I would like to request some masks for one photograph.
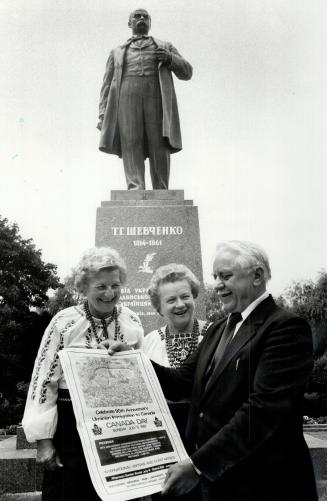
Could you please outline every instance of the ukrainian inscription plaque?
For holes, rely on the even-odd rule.
[[[140,316],[146,333],[163,324],[159,315],[153,309],[148,297],[147,290],[151,277],[157,267],[172,262],[186,264],[195,274],[203,284],[199,228],[197,208],[191,200],[184,200],[183,190],[139,190],[137,191],[111,191],[111,201],[103,202],[97,212],[96,235],[96,246],[110,246],[118,250],[126,261],[128,274],[127,285],[122,289],[121,302]],[[203,289],[197,301],[196,315],[200,318],[205,318]]]

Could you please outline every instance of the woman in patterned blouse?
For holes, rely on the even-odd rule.
[[[84,499],[91,501],[100,500],[91,483],[77,430],[68,390],[58,354],[62,348],[72,347],[95,348],[105,340],[121,341],[135,348],[141,348],[143,340],[143,329],[139,318],[129,309],[119,304],[121,289],[126,280],[126,266],[118,252],[110,248],[103,247],[89,250],[82,257],[74,272],[76,289],[85,296],[85,301],[81,304],[64,309],[54,316],[43,336],[35,364],[28,395],[22,424],[28,441],[37,443],[37,461],[45,466],[42,494],[42,501],[72,501]]]
[[[148,292],[153,306],[166,322],[165,326],[151,332],[144,337],[143,351],[148,355],[150,359],[166,367],[178,367],[196,350],[198,345],[207,329],[209,324],[203,320],[199,320],[194,316],[195,302],[198,295],[200,286],[199,282],[191,270],[184,265],[173,263],[160,267],[156,270],[151,280]],[[181,412],[183,416],[180,433],[184,433],[183,425],[186,418],[185,412]],[[177,426],[180,419],[174,416]],[[182,407],[187,409],[187,405]]]
[[[194,314],[195,302],[199,292],[200,283],[190,269],[181,264],[172,263],[167,265],[159,267],[154,274],[151,280],[148,292],[153,306],[166,322],[165,326],[151,332],[145,336],[143,350],[151,359],[161,365],[168,367],[179,367],[197,348],[210,323],[197,319]],[[167,402],[176,425],[187,449],[187,444],[185,440],[185,430],[189,407],[189,401],[173,402]],[[201,495],[196,491],[192,491],[179,499],[183,500],[197,501]],[[152,499],[161,499],[161,495],[153,495]],[[167,501],[171,498],[167,497]]]

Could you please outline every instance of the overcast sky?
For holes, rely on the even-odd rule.
[[[24,237],[31,238],[42,251],[44,260],[57,264],[61,278],[68,274],[83,250],[94,245],[96,209],[102,201],[110,199],[110,190],[126,188],[121,159],[98,151],[99,134],[96,129],[99,93],[109,51],[131,35],[127,25],[129,12],[138,7],[147,8],[152,16],[152,35],[171,42],[194,67],[194,76],[189,82],[175,80],[183,138],[183,151],[172,156],[170,189],[184,189],[186,199],[193,199],[199,211],[204,277],[209,282],[215,244],[222,239],[248,239],[260,243],[270,255],[273,277],[270,290],[277,295],[294,280],[316,278],[318,271],[327,267],[327,236],[326,225],[327,203],[326,144],[327,90],[326,49],[327,45],[326,0],[201,0],[148,0],[140,3],[128,0],[0,0],[1,27],[0,34],[0,138],[0,214],[17,223]]]

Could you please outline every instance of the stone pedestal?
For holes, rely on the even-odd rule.
[[[17,428],[16,449],[35,449],[38,447],[37,446],[36,442],[30,443],[27,440],[22,426],[18,426]]]
[[[36,444],[28,444],[22,427],[17,427],[17,437],[14,435],[0,441],[0,498],[11,500],[17,497],[12,493],[24,493],[20,499],[22,500],[29,499],[40,499],[39,493],[41,489],[43,474],[43,466],[36,463]]]
[[[200,294],[197,300],[196,316],[201,319],[205,319],[205,311],[198,211],[191,200],[184,200],[184,190],[144,190],[126,191],[111,191],[111,200],[102,202],[101,207],[97,209],[96,232],[96,246],[110,246],[118,250],[126,262],[128,275],[127,286],[122,290],[121,302],[137,313],[140,317],[146,333],[158,327],[163,324],[161,317],[153,310],[147,294],[148,284],[155,269],[159,266],[174,262],[184,264],[190,268],[200,281],[202,285]]]

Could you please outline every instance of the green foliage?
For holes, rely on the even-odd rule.
[[[54,295],[49,299],[46,306],[47,310],[52,317],[57,313],[63,309],[77,304],[82,302],[83,297],[77,292],[74,286],[74,275],[69,275],[71,276],[66,277],[63,284],[56,290]]]
[[[29,386],[29,382],[21,381],[16,384],[17,392],[15,402],[9,402],[9,400],[4,397],[2,393],[0,393],[0,427],[5,427],[6,434],[16,434],[16,425],[21,422],[24,410]],[[11,423],[16,423],[12,426]]]
[[[294,282],[285,292],[281,299],[289,310],[307,320],[311,325],[313,336],[313,346],[315,358],[313,371],[305,394],[304,407],[304,414],[311,417],[327,416],[327,273],[323,270],[320,272],[316,281],[311,280]]]
[[[311,381],[312,379],[312,385],[316,388],[319,386],[327,389],[327,353],[323,355],[315,361]]]
[[[227,315],[223,312],[222,306],[217,293],[212,285],[206,284],[205,287],[205,296],[206,316],[207,320],[214,321],[219,320]]]
[[[305,394],[304,409],[304,414],[305,414],[311,417],[327,416],[327,352],[325,354],[315,360],[312,374],[309,382],[307,386],[307,390]]]
[[[56,266],[52,264],[43,262],[41,258],[41,251],[36,249],[31,239],[23,240],[19,234],[19,230],[17,224],[10,224],[7,219],[0,216],[0,286],[1,306],[7,305],[11,312],[23,308],[42,306],[47,299],[47,292],[49,288],[54,288],[58,287],[59,283],[56,273]]]
[[[279,296],[274,298],[275,301],[278,306],[282,308],[290,310],[290,308],[287,303],[286,299],[281,295]]]
[[[323,269],[319,274],[316,282],[311,280],[305,281],[296,281],[287,289],[283,295],[291,310],[307,320],[311,323],[319,322],[327,320],[327,274]]]
[[[55,265],[43,262],[40,250],[36,249],[31,239],[24,239],[20,236],[18,226],[14,224],[10,224],[7,219],[0,216],[0,390],[11,404],[15,404],[17,397],[16,383],[21,380],[28,380],[42,333],[49,320],[49,316],[37,314],[30,309],[43,307],[48,299],[47,292],[50,288],[57,288],[59,284]]]
[[[311,280],[305,281],[296,281],[286,290],[282,297],[287,308],[291,311],[306,319],[310,324],[312,328],[313,334],[314,352],[316,357],[323,355],[327,349],[327,274],[323,269],[319,274],[315,282]]]

